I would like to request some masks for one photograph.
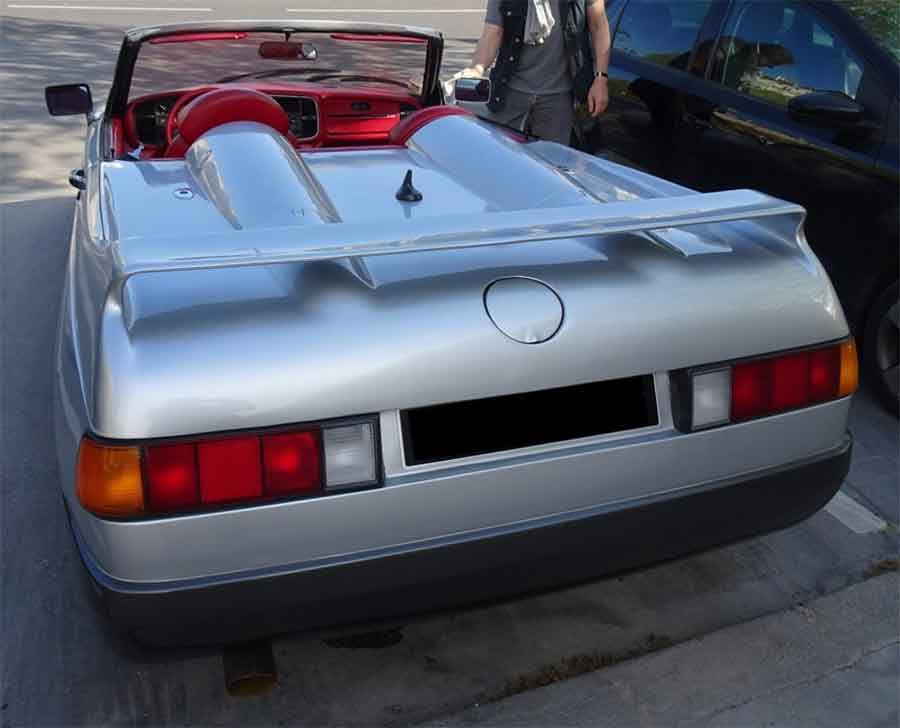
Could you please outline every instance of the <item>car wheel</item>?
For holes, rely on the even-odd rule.
[[[870,311],[864,336],[864,345],[863,358],[866,373],[870,382],[878,393],[882,401],[889,410],[896,414],[900,408],[900,368],[900,303],[898,303],[898,283],[894,283],[881,294]]]

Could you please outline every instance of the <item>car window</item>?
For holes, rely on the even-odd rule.
[[[745,2],[738,5],[728,21],[716,53],[712,79],[731,88],[781,106],[786,106],[791,98],[813,92],[838,92],[855,99],[862,80],[864,64],[846,45],[835,30],[808,7],[790,1],[772,2]]]
[[[631,0],[626,8],[617,30],[614,42],[615,49],[653,63],[685,70],[692,48],[713,0]]]

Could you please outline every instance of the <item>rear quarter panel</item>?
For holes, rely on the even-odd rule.
[[[74,477],[78,445],[84,433],[92,430],[91,407],[94,390],[94,372],[100,320],[106,301],[106,292],[111,276],[111,264],[100,202],[102,157],[101,148],[103,132],[101,119],[96,118],[88,124],[83,163],[88,188],[76,196],[68,259],[64,279],[55,353],[54,429],[63,495],[75,506]]]

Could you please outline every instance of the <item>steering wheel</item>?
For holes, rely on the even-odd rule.
[[[210,130],[222,125],[237,122],[252,122],[266,126],[281,134],[293,145],[295,141],[290,133],[290,120],[283,107],[268,94],[250,88],[230,86],[196,89],[186,93],[174,104],[166,120],[167,147],[164,157],[176,157],[184,155],[189,147],[201,136]]]
[[[181,95],[170,110],[166,120],[165,133],[165,139],[167,147],[171,146],[178,133],[178,116],[182,109],[191,101],[201,95],[211,90],[216,87],[203,87],[190,90]]]

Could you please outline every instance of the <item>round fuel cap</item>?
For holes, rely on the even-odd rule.
[[[564,311],[563,303],[555,291],[543,282],[531,278],[511,277],[496,280],[487,287],[484,296],[484,305],[489,318],[498,329],[509,338],[524,344],[539,344],[552,338],[558,331],[563,321]]]

